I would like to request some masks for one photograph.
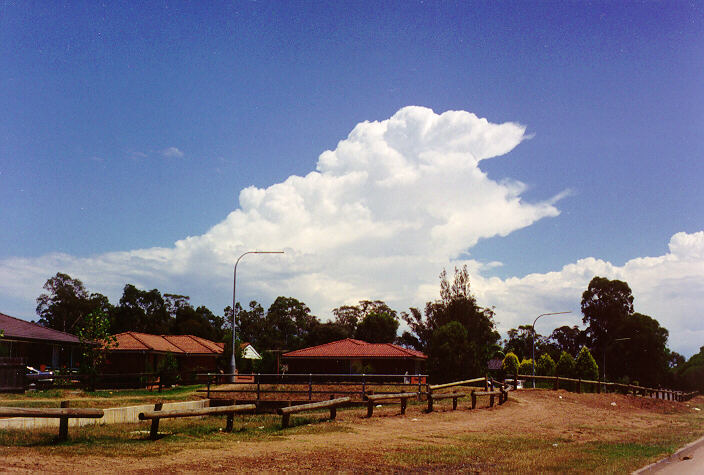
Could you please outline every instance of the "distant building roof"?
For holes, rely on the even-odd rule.
[[[367,359],[374,358],[381,358],[385,359],[394,358],[428,359],[426,355],[418,351],[406,348],[390,343],[369,343],[359,340],[349,338],[320,345],[289,352],[282,355],[285,358],[363,358]]]
[[[192,335],[156,335],[137,332],[126,332],[115,335],[117,342],[117,346],[110,351],[150,351],[166,353],[189,354],[205,355],[212,354],[222,354],[224,345],[199,337]]]
[[[0,330],[3,330],[5,338],[10,339],[24,340],[43,341],[61,343],[80,344],[79,338],[72,334],[56,330],[34,323],[0,313]]]

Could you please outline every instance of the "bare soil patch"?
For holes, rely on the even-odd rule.
[[[606,471],[629,470],[657,458],[660,453],[704,434],[701,411],[692,411],[695,405],[704,406],[704,398],[700,397],[687,403],[654,400],[621,395],[574,394],[563,391],[526,390],[512,393],[506,405],[487,408],[482,400],[476,410],[468,410],[469,400],[461,401],[458,411],[450,411],[451,403],[437,404],[435,413],[425,414],[425,404],[410,405],[405,416],[401,416],[398,404],[376,408],[374,418],[366,419],[363,408],[341,409],[335,422],[313,422],[321,431],[307,431],[300,427],[281,431],[279,436],[265,441],[242,441],[215,435],[206,435],[178,446],[145,440],[139,444],[153,444],[154,451],[147,456],[112,456],[102,447],[93,454],[72,455],[70,447],[0,447],[0,469],[4,472],[162,472],[331,470],[338,471],[509,471],[524,470],[585,472],[594,470],[593,464],[619,457],[619,450],[643,452],[639,459],[631,457],[630,465],[599,465]],[[324,420],[325,413],[313,416]]]

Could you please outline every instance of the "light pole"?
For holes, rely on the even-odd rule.
[[[571,313],[571,311],[565,311],[561,312],[556,312],[540,314],[534,321],[532,327],[532,377],[533,375],[532,381],[532,385],[535,389],[535,357],[534,353],[535,349],[534,341],[535,335],[535,325],[538,319],[544,316],[551,315],[564,314]]]
[[[240,255],[234,266],[233,291],[232,316],[232,338],[231,347],[232,351],[230,364],[231,370],[231,383],[235,383],[236,361],[235,355],[236,323],[236,288],[237,266],[239,262],[245,255],[252,254],[283,254],[285,251],[249,251]]]
[[[622,341],[626,341],[632,339],[629,337],[625,337],[623,338],[619,338],[612,341],[610,345],[606,346],[603,351],[603,381],[606,382],[606,374],[605,369],[606,371],[605,357],[606,351],[611,348],[614,344]]]

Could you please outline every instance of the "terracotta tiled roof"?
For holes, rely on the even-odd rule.
[[[221,354],[224,350],[213,341],[190,335],[157,335],[134,332],[126,332],[115,335],[118,345],[111,351],[151,351],[168,353],[191,354]]]
[[[282,357],[287,358],[399,358],[426,359],[427,356],[418,351],[401,347],[390,343],[368,343],[363,341],[350,338],[312,347],[297,350],[283,354]]]
[[[68,343],[79,343],[78,337],[74,335],[45,327],[38,324],[26,321],[0,313],[0,330],[3,330],[6,338],[13,338],[26,340],[45,341]]]

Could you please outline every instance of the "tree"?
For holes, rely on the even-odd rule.
[[[669,351],[666,346],[668,338],[668,331],[664,328],[652,317],[639,313],[634,313],[626,319],[615,332],[616,338],[628,338],[628,340],[617,342],[612,347],[607,349],[606,357],[613,356],[609,359],[608,373],[609,377],[617,377],[627,378],[631,381],[637,380],[641,385],[655,386],[664,384],[669,375]]]
[[[466,364],[468,357],[468,333],[465,327],[456,321],[452,321],[437,329],[432,338],[429,350],[429,358],[428,365],[434,381],[442,383],[454,380],[464,379],[472,375],[471,370]]]
[[[123,293],[118,306],[114,310],[112,318],[112,328],[115,333],[132,331],[155,334],[169,334],[171,325],[171,318],[167,304],[159,290],[153,289],[149,291],[142,290],[128,283],[123,289]],[[177,305],[177,302],[172,302],[172,305]]]
[[[395,341],[399,324],[397,317],[386,312],[377,312],[375,311],[365,316],[359,324],[355,332],[355,338],[371,343],[392,343]]]
[[[633,297],[630,288],[627,283],[617,280],[611,280],[596,276],[590,282],[587,289],[582,296],[581,307],[583,315],[583,323],[588,325],[587,332],[592,341],[603,352],[609,344],[618,337],[615,336],[616,331],[634,311],[633,306]]]
[[[548,351],[550,344],[546,338],[537,333],[533,334],[533,329],[532,325],[521,325],[517,329],[513,328],[507,331],[508,338],[503,341],[504,345],[502,349],[506,352],[512,352],[524,358],[532,357],[533,353],[533,346],[535,343],[535,349],[537,353]]]
[[[568,377],[573,377],[575,370],[575,362],[571,355],[564,351],[563,350],[557,363],[555,372],[557,376]]]
[[[556,364],[550,355],[544,352],[538,359],[536,363],[536,374],[544,376],[552,376],[555,372]]]
[[[99,370],[102,366],[107,358],[107,354],[109,350],[117,345],[117,340],[115,336],[111,334],[109,317],[103,311],[96,311],[90,313],[84,317],[78,330],[77,335],[80,341],[81,355],[80,371],[87,379],[89,391],[95,389],[95,380]]]
[[[282,349],[293,350],[302,348],[311,330],[319,323],[316,316],[310,314],[310,309],[303,303],[294,298],[280,296],[272,303],[267,312],[264,323],[265,333],[259,338],[264,341],[263,348],[270,349]]]
[[[409,313],[403,313],[402,317],[409,327],[413,334],[401,336],[403,341],[414,343],[414,347],[421,351],[431,352],[430,344],[435,338],[435,332],[440,328],[452,322],[457,322],[466,330],[467,334],[466,348],[456,349],[459,354],[463,355],[463,374],[476,375],[484,373],[488,359],[495,353],[499,335],[495,330],[493,310],[479,306],[470,290],[469,273],[466,266],[461,269],[455,268],[455,274],[452,283],[448,281],[446,270],[440,274],[441,287],[439,300],[426,303],[424,316],[416,309],[412,308]]]
[[[335,323],[346,330],[346,335],[344,338],[352,338],[356,333],[358,325],[370,314],[375,314],[385,313],[396,319],[397,315],[396,311],[390,308],[384,301],[378,300],[362,300],[356,305],[344,305],[332,310],[332,312],[335,316]]]
[[[37,299],[36,311],[40,318],[38,323],[47,327],[66,332],[73,332],[79,323],[89,314],[95,311],[110,312],[110,305],[108,299],[103,295],[96,293],[89,294],[84,285],[79,279],[75,279],[66,274],[58,273],[53,277],[47,280],[43,287],[47,292],[40,295]]]
[[[575,372],[577,377],[587,380],[598,380],[598,366],[595,361],[588,348],[585,345],[580,351],[575,362]]]
[[[532,374],[533,366],[533,360],[531,359],[523,359],[520,364],[519,367],[519,374],[530,375]]]
[[[696,390],[700,392],[704,392],[704,346],[701,346],[699,352],[693,356],[683,364],[676,369],[676,375],[678,379],[678,385],[683,389],[691,391],[692,390]]]
[[[594,277],[582,297],[583,322],[588,324],[587,333],[591,341],[591,347],[602,362],[602,375],[606,371],[610,380],[638,380],[640,384],[655,386],[666,382],[670,376],[668,367],[669,361],[669,351],[666,346],[669,331],[659,325],[656,319],[649,316],[634,312],[634,300],[628,283],[616,280],[612,281],[601,277]]]
[[[323,323],[320,323],[314,326],[308,334],[305,341],[304,346],[308,347],[320,345],[331,342],[348,338],[347,329],[336,322],[327,322]]]
[[[556,353],[554,358],[559,358],[560,352],[565,351],[570,354],[577,354],[582,346],[590,346],[591,343],[585,330],[581,330],[576,326],[570,327],[565,325],[554,330],[549,337],[550,342],[555,346]]]
[[[249,342],[256,348],[262,349],[264,344],[265,328],[265,312],[262,306],[257,302],[252,300],[246,310],[241,307],[239,302],[237,302],[237,319],[236,338],[243,342]],[[225,315],[228,323],[232,321],[232,309],[228,306],[225,310]]]
[[[506,355],[502,363],[502,369],[506,375],[510,376],[514,375],[518,373],[519,367],[519,360],[516,354],[510,352],[506,354]]]

